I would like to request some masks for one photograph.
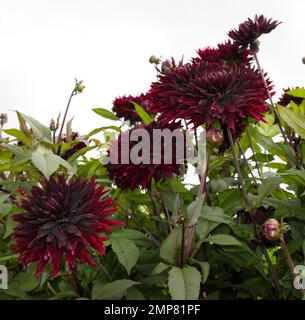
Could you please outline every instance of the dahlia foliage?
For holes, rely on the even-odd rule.
[[[18,111],[19,129],[9,127],[12,114],[0,114],[0,271],[8,269],[8,288],[2,291],[0,274],[0,299],[43,299],[204,300],[263,300],[289,300],[304,299],[305,286],[299,281],[297,267],[304,264],[305,219],[305,90],[302,86],[278,92],[258,60],[259,38],[275,29],[281,23],[257,14],[228,33],[229,38],[214,47],[206,45],[194,52],[194,56],[179,59],[150,56],[153,78],[145,93],[135,95],[139,88],[132,93],[118,92],[110,107],[92,109],[101,119],[100,126],[83,135],[72,129],[73,102],[79,94],[87,94],[83,82],[76,80],[66,108],[56,120],[45,125]]]

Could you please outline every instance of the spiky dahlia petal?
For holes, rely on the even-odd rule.
[[[94,264],[87,249],[92,248],[105,255],[103,244],[105,237],[100,236],[100,232],[112,232],[111,226],[121,225],[120,222],[109,219],[108,216],[116,211],[114,204],[110,197],[100,199],[105,192],[103,185],[95,189],[96,183],[94,178],[89,181],[78,178],[67,181],[66,176],[62,174],[56,178],[44,179],[39,187],[33,187],[30,194],[25,197],[18,205],[23,210],[22,214],[12,216],[14,220],[20,223],[13,231],[13,237],[16,243],[13,246],[14,252],[20,254],[19,261],[25,267],[32,262],[37,261],[36,277],[40,275],[44,267],[49,263],[53,266],[53,276],[55,277],[59,272],[62,261],[65,257],[71,271],[74,268],[77,262],[84,263]]]
[[[288,106],[291,101],[292,101],[298,105],[301,104],[304,99],[299,97],[295,97],[291,95],[288,94],[289,91],[300,88],[298,87],[291,89],[290,88],[284,89],[284,92],[278,102],[280,105],[285,107]]]
[[[204,49],[199,49],[197,52],[199,57],[193,59],[194,62],[206,61],[207,62],[220,64],[224,66],[230,67],[234,64],[242,64],[249,65],[252,59],[249,55],[250,55],[250,51],[247,49],[240,49],[239,46],[229,40],[224,43],[218,44],[216,48],[208,47]]]
[[[224,127],[229,126],[234,136],[236,136],[242,132],[247,119],[252,118],[259,120],[263,120],[263,113],[268,110],[268,105],[266,101],[268,98],[267,91],[261,78],[259,71],[242,64],[238,65],[235,64],[228,68],[216,63],[202,61],[197,63],[187,64],[168,74],[159,76],[159,82],[153,83],[149,92],[149,96],[151,103],[151,109],[155,112],[160,114],[160,119],[167,123],[177,119],[184,119],[195,127],[205,124],[208,129],[214,126],[216,119]],[[269,80],[267,81],[270,90],[272,88]]]
[[[275,21],[277,20],[268,19],[263,15],[255,15],[253,20],[249,18],[247,20],[240,24],[238,29],[232,29],[228,34],[229,36],[237,45],[245,47],[252,44],[258,38],[263,34],[269,33],[278,26],[281,22]]]
[[[165,153],[169,151],[165,149],[165,145],[163,139],[161,143],[161,159],[160,164],[153,164],[153,131],[156,129],[160,130],[169,128],[172,133],[174,129],[183,130],[179,124],[173,124],[164,126],[164,124],[160,122],[153,122],[153,123],[136,127],[129,131],[130,136],[135,129],[144,129],[148,132],[150,141],[150,152],[149,156],[150,160],[150,164],[135,164],[131,161],[127,164],[123,163],[122,159],[122,155],[124,155],[129,159],[131,150],[137,142],[130,141],[128,147],[124,146],[124,142],[122,142],[122,135],[127,133],[121,133],[116,141],[113,141],[110,147],[110,154],[116,154],[118,159],[118,163],[111,163],[107,164],[107,168],[111,177],[121,189],[136,189],[137,187],[150,188],[153,179],[157,182],[167,177],[170,178],[174,175],[179,174],[180,170],[181,159],[176,159],[176,144],[174,138],[172,141],[172,150],[170,151],[173,155],[171,164],[165,164],[164,161]],[[185,151],[185,145],[183,147]]]

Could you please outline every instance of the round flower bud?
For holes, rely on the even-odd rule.
[[[212,128],[214,129],[209,129],[206,134],[207,142],[211,145],[215,147],[219,147],[223,142],[223,132],[220,130],[216,128]]]
[[[77,93],[82,93],[85,87],[83,84],[83,81],[81,80],[79,81],[76,79],[75,89]]]
[[[151,56],[150,56],[149,61],[151,64],[155,64],[158,65],[160,62],[160,58],[159,58],[154,55],[153,55]]]
[[[277,219],[269,218],[263,225],[263,231],[265,238],[272,241],[275,240],[279,239],[281,236],[282,235],[279,221],[275,220]]]

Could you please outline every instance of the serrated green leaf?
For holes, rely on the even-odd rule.
[[[139,257],[139,250],[135,244],[131,240],[117,237],[111,237],[111,245],[113,250],[117,256],[119,261],[125,268],[129,276],[131,270],[136,264]]]
[[[201,275],[199,271],[194,267],[186,266],[182,268],[174,267],[170,270],[169,274],[168,283],[169,291],[173,300],[197,300],[199,296],[200,287],[201,279]]]

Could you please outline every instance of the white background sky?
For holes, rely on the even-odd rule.
[[[74,129],[84,133],[107,123],[90,110],[94,107],[111,108],[111,103],[115,97],[124,94],[131,94],[135,95],[148,90],[151,82],[155,80],[155,71],[148,61],[150,54],[161,55],[164,59],[173,56],[178,59],[183,55],[186,60],[195,55],[195,51],[208,45],[212,46],[227,39],[227,32],[232,28],[258,12],[283,22],[276,30],[261,39],[260,61],[275,84],[276,91],[280,92],[282,87],[293,86],[304,86],[305,78],[305,66],[300,62],[305,53],[305,0],[178,0],[17,0],[0,0],[0,112],[7,112],[9,116],[8,128],[16,124],[15,115],[8,110],[17,109],[36,118],[48,126],[50,118],[58,115],[59,111],[63,112],[74,83],[74,77],[84,80],[86,87],[84,93],[74,98],[69,116],[74,115]]]

